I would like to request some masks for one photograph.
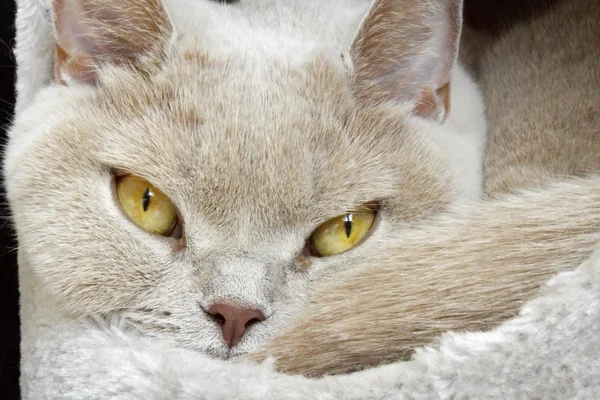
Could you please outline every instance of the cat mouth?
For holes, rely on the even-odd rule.
[[[230,360],[242,357],[251,353],[252,351],[248,349],[242,349],[235,347],[230,349],[223,345],[222,347],[209,349],[203,351],[199,349],[202,352],[214,358],[225,360]]]
[[[229,350],[225,359],[227,359],[227,360],[236,358],[244,356],[250,353],[250,351],[246,350],[242,350],[234,348]]]

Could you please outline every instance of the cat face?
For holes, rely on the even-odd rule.
[[[335,278],[335,273],[352,267],[354,257],[369,257],[385,250],[388,234],[439,212],[456,199],[458,189],[445,156],[434,138],[445,130],[439,123],[414,115],[414,102],[369,103],[358,94],[356,75],[328,51],[318,51],[303,63],[275,60],[252,66],[234,55],[212,54],[195,37],[173,36],[166,16],[155,1],[139,2],[154,12],[160,28],[143,23],[143,31],[155,37],[144,47],[130,47],[133,62],[122,63],[119,57],[97,66],[74,58],[68,45],[62,46],[64,61],[58,80],[68,85],[55,85],[41,93],[37,100],[15,123],[5,165],[9,195],[22,253],[42,287],[55,298],[63,311],[72,315],[121,314],[146,334],[172,339],[185,346],[223,357],[245,353],[264,343],[290,322],[316,283]],[[309,250],[311,233],[328,220],[366,207],[378,213],[364,241],[346,252],[320,258]],[[123,206],[123,177],[135,177],[143,189],[130,195],[135,207],[148,207],[150,188],[172,209],[171,219],[177,219],[177,235],[148,233]],[[65,29],[60,19],[71,19],[56,1],[59,44]],[[135,22],[125,35],[139,36]],[[103,1],[118,12],[125,12],[111,2]]]

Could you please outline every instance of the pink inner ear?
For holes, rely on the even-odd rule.
[[[89,28],[86,24],[88,18],[81,2],[70,0],[54,0],[54,20],[58,44],[65,52],[69,57],[76,53],[85,52],[92,55],[93,47],[89,39],[90,35]]]
[[[96,69],[101,64],[136,63],[141,54],[159,55],[161,46],[165,45],[172,32],[172,27],[161,0],[53,0],[55,25],[57,41],[57,57],[56,74],[59,81],[65,73],[74,80],[84,83],[96,83]]]
[[[95,67],[94,60],[86,53],[78,53],[69,59],[65,65],[65,72],[74,79],[82,83],[89,84],[95,84],[97,80],[96,65]]]
[[[87,84],[92,84],[96,83],[95,61],[93,57],[94,49],[90,39],[89,26],[86,25],[87,15],[80,1],[68,0],[54,0],[54,18],[57,40],[57,44],[55,66],[55,77],[56,81],[62,84],[66,83],[64,79],[65,75],[76,81]]]
[[[450,76],[457,56],[462,20],[462,0],[377,0],[355,39],[352,48],[356,70],[358,95],[371,102],[392,101],[401,102],[408,101],[415,103],[415,113],[423,117],[436,120],[445,120],[450,110]]]
[[[450,81],[437,90],[434,90],[430,87],[422,88],[416,98],[417,105],[414,110],[415,115],[417,115],[427,119],[436,120],[442,123],[445,122],[450,112],[450,100],[451,84]]]

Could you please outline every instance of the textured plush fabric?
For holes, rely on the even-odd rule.
[[[21,269],[22,362],[22,387],[24,399],[260,399],[531,399],[600,399],[600,248],[588,261],[572,271],[559,274],[548,282],[538,297],[525,305],[520,314],[491,332],[481,333],[447,333],[434,347],[418,350],[413,361],[385,366],[345,376],[336,376],[315,380],[275,373],[269,363],[258,366],[226,362],[172,346],[168,342],[139,337],[123,328],[118,321],[76,322],[64,320],[36,282]],[[26,107],[39,89],[50,82],[53,36],[48,8],[50,0],[18,0],[17,38],[18,94],[17,113]],[[20,266],[26,266],[27,260],[20,259]]]
[[[537,299],[530,302],[522,310],[521,314],[492,332],[482,333],[449,333],[443,336],[438,346],[420,350],[413,361],[385,366],[345,376],[337,376],[314,380],[274,373],[268,363],[258,366],[235,364],[217,360],[189,351],[172,347],[168,343],[137,337],[119,328],[118,321],[83,324],[64,323],[52,317],[52,310],[44,310],[45,301],[23,295],[24,306],[40,318],[24,321],[22,384],[24,399],[319,399],[535,399],[598,399],[600,394],[600,249],[590,260],[571,272],[562,273],[551,280]]]

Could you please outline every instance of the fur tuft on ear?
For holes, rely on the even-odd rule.
[[[157,54],[166,44],[173,32],[170,20],[161,0],[138,0],[134,1],[116,0],[53,0],[55,34],[57,42],[55,70],[55,79],[61,83],[71,81],[90,84],[96,83],[98,68],[104,64],[135,64],[141,56]]]
[[[450,82],[451,72],[457,57],[462,21],[462,0],[377,0],[364,21],[354,41],[351,50],[355,68],[356,89],[358,97],[363,101],[379,103],[389,101],[414,103],[414,114],[433,120],[444,121],[450,110]]]

